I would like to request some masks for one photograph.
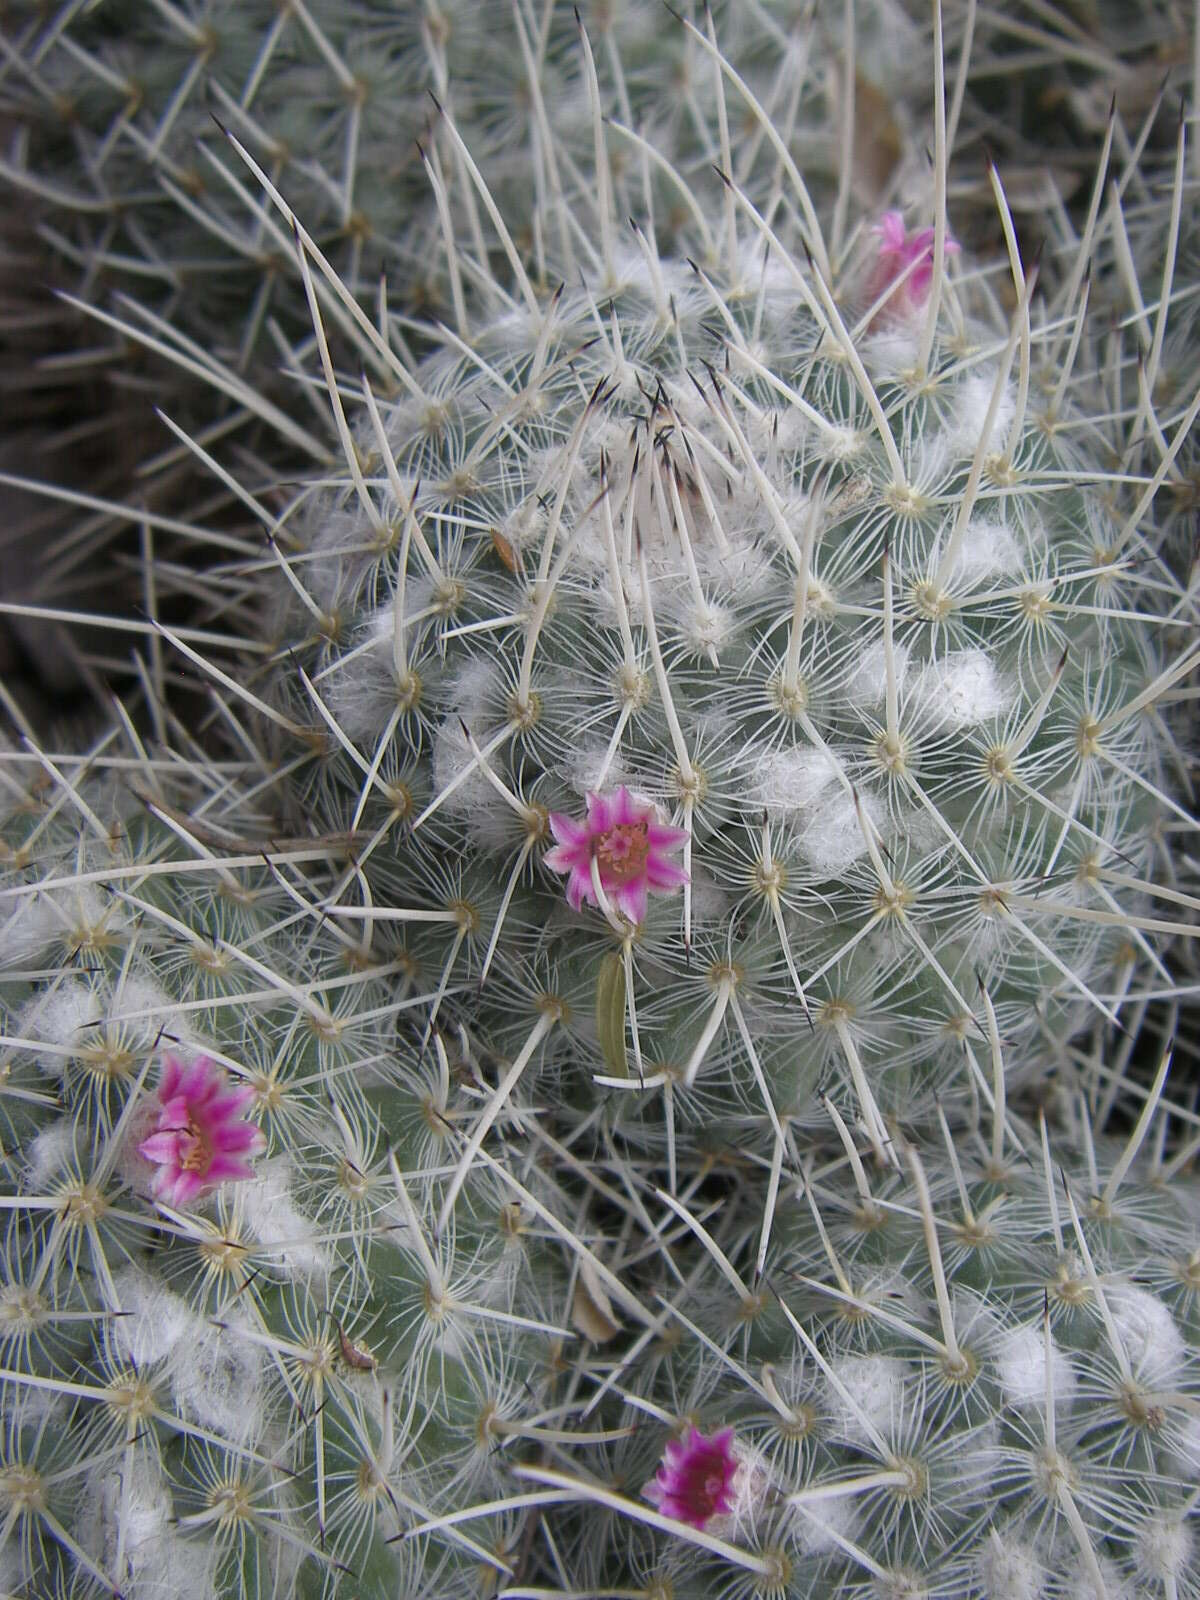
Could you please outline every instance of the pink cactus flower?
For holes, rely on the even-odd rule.
[[[876,319],[901,320],[923,307],[928,297],[933,267],[934,229],[929,226],[909,235],[900,212],[888,211],[873,228],[879,239],[878,253],[866,286],[866,300],[871,304],[912,267],[904,281],[894,292],[882,308]],[[944,245],[946,255],[958,253],[960,246],[947,234]]]
[[[138,1146],[139,1155],[158,1166],[151,1187],[155,1197],[170,1205],[185,1206],[210,1189],[227,1180],[247,1179],[254,1174],[248,1160],[265,1149],[266,1140],[260,1130],[239,1115],[254,1095],[253,1087],[230,1088],[225,1072],[206,1057],[199,1057],[186,1068],[175,1056],[166,1054],[158,1094],[160,1107],[153,1131]]]
[[[642,1494],[665,1514],[698,1529],[703,1529],[712,1519],[733,1510],[739,1461],[733,1446],[733,1428],[727,1428],[709,1438],[692,1426],[684,1440],[668,1442],[655,1478],[643,1488]]]
[[[569,874],[566,889],[569,904],[578,912],[584,902],[598,904],[593,878],[593,862],[605,897],[635,925],[645,921],[649,893],[670,893],[688,881],[686,872],[666,857],[686,840],[686,831],[660,824],[654,805],[636,801],[623,785],[609,795],[588,794],[586,819],[579,821],[558,813],[548,819],[557,844],[544,856],[545,865],[556,872]]]

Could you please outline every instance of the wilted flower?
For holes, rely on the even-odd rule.
[[[170,1205],[184,1206],[223,1181],[249,1178],[254,1174],[248,1160],[266,1148],[264,1134],[239,1114],[254,1095],[252,1087],[229,1088],[225,1071],[204,1056],[185,1068],[178,1058],[166,1054],[158,1094],[160,1108],[153,1132],[138,1145],[139,1155],[159,1166],[151,1185],[154,1196]]]
[[[579,910],[584,902],[598,904],[593,875],[594,869],[605,897],[635,925],[645,920],[649,892],[669,893],[688,881],[686,872],[666,857],[686,840],[686,831],[660,824],[654,805],[636,801],[622,785],[610,795],[588,794],[586,819],[578,821],[561,814],[552,814],[549,820],[557,845],[546,854],[545,863],[552,871],[569,874],[565,893],[573,909]]]
[[[739,1461],[733,1446],[733,1428],[728,1428],[710,1437],[703,1436],[694,1426],[683,1440],[668,1442],[656,1475],[643,1489],[643,1495],[665,1514],[701,1530],[713,1519],[733,1510]]]
[[[879,239],[878,253],[866,289],[866,298],[871,304],[908,272],[903,283],[896,288],[881,310],[880,316],[895,319],[902,318],[921,308],[928,298],[933,265],[934,228],[927,227],[909,235],[900,212],[888,211],[873,228]],[[943,245],[947,255],[957,253],[960,247],[948,234]]]

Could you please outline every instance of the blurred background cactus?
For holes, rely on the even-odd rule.
[[[1200,1295],[1192,704],[1195,693],[1195,17],[1185,8],[931,3],[568,4],[101,4],[3,9],[4,181],[24,220],[10,235],[5,358],[26,413],[7,443],[3,615],[19,628],[0,696],[0,1162],[4,1193],[0,1589],[17,1596],[683,1600],[683,1596],[1175,1600],[1196,1588]]]

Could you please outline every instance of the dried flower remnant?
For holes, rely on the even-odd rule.
[[[667,856],[686,840],[687,832],[660,823],[654,805],[636,801],[622,785],[610,795],[588,794],[586,819],[579,821],[555,812],[548,821],[557,843],[545,856],[545,865],[556,872],[569,874],[565,892],[574,911],[586,903],[599,904],[595,881],[613,906],[634,924],[640,924],[646,917],[649,893],[669,894],[687,882],[687,873]]]
[[[254,1095],[252,1087],[230,1088],[225,1072],[205,1056],[186,1067],[176,1056],[166,1055],[158,1095],[160,1108],[153,1132],[138,1145],[139,1154],[159,1167],[151,1184],[154,1196],[169,1205],[184,1206],[224,1181],[250,1178],[253,1174],[249,1161],[265,1148],[265,1137],[257,1127],[242,1118],[241,1112]]]
[[[739,1463],[733,1444],[733,1428],[728,1428],[710,1437],[703,1436],[694,1426],[683,1440],[668,1442],[655,1478],[643,1487],[643,1495],[665,1514],[698,1529],[703,1529],[715,1518],[731,1511],[734,1505],[736,1479]]]
[[[878,238],[878,252],[866,286],[866,301],[872,304],[892,286],[896,285],[875,320],[903,320],[922,308],[928,297],[932,274],[935,230],[930,226],[909,235],[900,212],[888,211],[872,229]],[[947,256],[959,252],[958,242],[947,234],[943,247]]]

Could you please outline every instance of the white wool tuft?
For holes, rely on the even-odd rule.
[[[212,1591],[202,1576],[205,1559],[203,1548],[183,1541],[171,1526],[173,1511],[170,1495],[154,1461],[142,1453],[94,1477],[85,1498],[85,1529],[101,1565],[120,1584],[121,1592],[134,1600],[147,1600],[167,1595],[173,1572],[176,1593],[180,1574],[186,1564],[188,1596]],[[118,1551],[122,1552],[121,1567],[117,1570]]]
[[[887,379],[902,379],[913,372],[919,365],[922,324],[918,317],[903,320],[898,318],[878,327],[861,343],[860,352],[869,371]],[[893,301],[893,306],[901,298],[898,294]]]
[[[970,590],[992,575],[1000,574],[1014,580],[1020,577],[1023,569],[1019,547],[1010,530],[1003,523],[977,517],[967,524],[959,550],[947,578],[946,587],[955,594]]]
[[[883,642],[868,646],[856,660],[845,686],[846,697],[852,705],[875,706],[884,700],[887,688],[886,655]],[[903,691],[910,653],[907,646],[897,643],[892,647],[898,691]]]
[[[725,924],[731,912],[730,894],[708,873],[698,868],[693,870],[691,886],[691,907],[693,924],[697,926],[708,924],[715,926]]]
[[[601,771],[604,766],[608,746],[598,743],[583,743],[568,751],[565,776],[572,789],[581,795],[596,791],[600,786]],[[619,749],[604,769],[604,787],[606,791],[630,782],[628,769]]]
[[[1137,1531],[1134,1542],[1134,1554],[1139,1572],[1143,1577],[1163,1583],[1177,1582],[1193,1569],[1195,1540],[1192,1531],[1179,1516],[1164,1513],[1148,1518]]]
[[[55,1423],[62,1417],[64,1425],[72,1401],[70,1395],[51,1389],[7,1382],[0,1386],[0,1419],[7,1422],[13,1436],[23,1429],[35,1430]]]
[[[1046,1573],[1033,1551],[1016,1540],[992,1529],[976,1553],[975,1562],[976,1579],[983,1600],[1041,1600],[1046,1592]]]
[[[499,723],[497,710],[504,700],[503,680],[495,662],[477,656],[465,663],[455,677],[452,695],[456,721],[460,717],[479,739],[481,728]]]
[[[261,1434],[266,1420],[263,1399],[263,1354],[240,1334],[240,1321],[227,1317],[222,1328],[206,1323],[193,1330],[193,1336],[177,1347],[169,1372],[172,1391],[184,1417],[197,1423],[235,1444],[252,1444]]]
[[[45,1192],[54,1182],[75,1165],[77,1158],[76,1134],[77,1128],[74,1118],[62,1118],[46,1126],[30,1139],[24,1150],[28,1186],[32,1193]]]
[[[289,1280],[326,1280],[331,1265],[328,1253],[320,1244],[318,1231],[311,1219],[295,1205],[292,1194],[295,1172],[291,1159],[286,1155],[280,1155],[258,1167],[254,1179],[239,1185],[239,1200],[248,1229],[267,1249],[274,1267]]]
[[[1066,1600],[1133,1600],[1132,1585],[1127,1584],[1115,1563],[1106,1556],[1098,1556],[1097,1562],[1102,1587],[1096,1583],[1089,1569],[1082,1564],[1065,1575],[1066,1581],[1064,1588],[1058,1592],[1064,1595]]]
[[[1106,1285],[1104,1292],[1109,1310],[1137,1381],[1151,1387],[1166,1386],[1178,1377],[1187,1357],[1187,1346],[1168,1308],[1148,1291],[1130,1283]]]
[[[839,788],[827,795],[805,827],[799,839],[800,849],[812,868],[822,877],[833,877],[843,872],[868,850],[858,807],[881,836],[886,832],[886,814],[880,802],[869,792],[859,791],[857,808],[854,799]]]
[[[102,1009],[94,990],[78,980],[67,980],[34,997],[21,1012],[16,1031],[24,1037],[36,1039],[70,1052],[87,1039],[80,1032],[98,1020]],[[47,1075],[62,1076],[70,1057],[56,1053],[39,1056],[38,1065]]]
[[[838,768],[834,759],[825,751],[810,746],[794,749],[763,752],[752,767],[757,801],[771,812],[795,813],[813,805],[837,778]]]
[[[849,1403],[834,1383],[826,1380],[824,1387],[824,1401],[835,1436],[850,1443],[868,1443],[869,1436],[860,1419],[864,1417],[886,1440],[894,1425],[904,1414],[906,1381],[910,1375],[908,1365],[896,1357],[876,1356],[851,1356],[830,1362],[830,1370],[853,1403]]]
[[[823,1556],[841,1549],[837,1539],[854,1539],[860,1520],[851,1496],[823,1500],[806,1509],[798,1505],[793,1508],[792,1528],[800,1552],[806,1556]]]
[[[852,461],[863,453],[868,437],[863,431],[846,425],[830,425],[821,431],[819,438],[820,449],[830,460],[841,463]]]
[[[956,458],[973,457],[984,429],[997,374],[993,369],[972,373],[956,386],[949,424],[940,438],[949,455]],[[1015,389],[1010,381],[1001,396],[985,453],[994,454],[1003,450],[1015,415],[1016,403]]]
[[[722,551],[714,542],[696,551],[697,564],[705,579],[730,598],[743,604],[761,595],[773,581],[774,572],[770,550],[750,534],[732,533],[727,528],[728,548]]]
[[[170,1049],[176,1054],[196,1049],[202,1044],[189,1021],[189,1014],[178,1009],[170,993],[155,979],[146,973],[131,972],[123,983],[119,1001],[109,1007],[109,1015],[116,1019],[127,1016],[133,1019],[127,1027],[141,1031],[146,1046],[151,1045],[161,1032],[170,1036]]]
[[[461,725],[456,718],[444,722],[434,735],[433,772],[436,793],[441,794],[468,769],[474,767],[442,804],[449,814],[464,815],[492,807],[498,800],[496,793],[484,775]],[[477,737],[476,743],[483,747]]]
[[[930,719],[935,733],[964,728],[1003,714],[1012,702],[1012,689],[1001,678],[989,656],[979,648],[950,653],[940,661],[931,663],[922,670],[913,686],[912,695],[924,715]]]
[[[0,1594],[7,1596],[20,1595],[27,1576],[18,1546],[19,1541],[11,1541],[0,1549]]]
[[[137,1267],[129,1266],[113,1277],[122,1314],[111,1319],[109,1334],[114,1348],[122,1359],[139,1368],[162,1361],[203,1333],[206,1325],[198,1318],[185,1301]]]
[[[726,644],[736,628],[736,616],[729,608],[713,602],[691,604],[681,609],[678,618],[678,626],[683,639],[690,650],[697,655],[707,655],[710,649],[718,651]]]
[[[66,925],[51,895],[38,894],[21,897],[11,911],[5,910],[0,916],[0,967],[13,968],[25,965],[62,934]]]
[[[1003,1331],[996,1337],[995,1358],[1005,1403],[1020,1408],[1044,1406],[1046,1392],[1046,1365],[1045,1334],[1040,1326],[1027,1326]],[[1075,1373],[1069,1358],[1052,1342],[1050,1358],[1054,1397],[1056,1410],[1070,1404],[1076,1389]]]

